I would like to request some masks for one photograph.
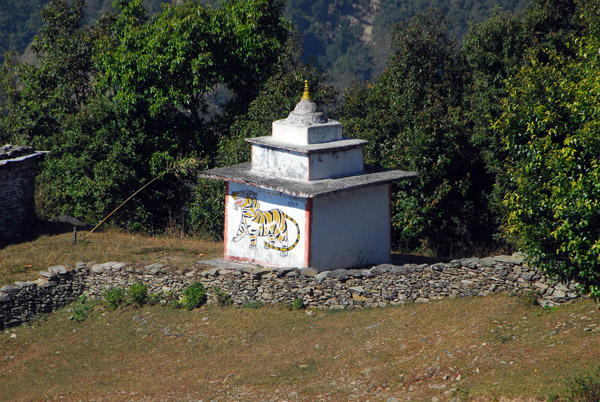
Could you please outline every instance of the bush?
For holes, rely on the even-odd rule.
[[[183,292],[183,297],[181,301],[181,305],[186,308],[190,310],[202,306],[206,301],[206,290],[203,284],[199,282],[192,282]]]
[[[83,322],[88,316],[91,309],[91,305],[87,304],[87,298],[85,295],[81,295],[77,305],[73,309],[73,314],[72,318],[77,322]]]
[[[506,182],[504,202],[507,212],[506,230],[532,265],[541,268],[550,276],[563,281],[575,280],[594,298],[600,298],[600,188],[600,109],[596,95],[600,90],[600,39],[593,37],[577,41],[580,53],[577,57],[568,58],[559,54],[551,53],[544,56],[551,61],[544,62],[532,56],[531,66],[524,68],[509,83],[509,97],[504,101],[505,115],[496,125],[504,139],[509,158],[505,162],[506,173],[510,179]]]
[[[465,79],[464,68],[453,43],[449,40],[442,13],[431,12],[414,18],[408,24],[400,24],[393,35],[391,46],[394,50],[386,69],[374,83],[358,84],[345,93],[344,102],[337,111],[347,136],[368,140],[369,144],[365,147],[365,162],[384,167],[418,172],[420,176],[413,180],[401,182],[393,186],[392,205],[393,246],[408,251],[419,249],[439,255],[453,255],[473,252],[476,243],[490,243],[494,230],[485,192],[492,185],[478,151],[471,142],[468,109],[463,107],[463,95],[468,83]]]
[[[217,304],[222,306],[231,305],[233,302],[231,295],[222,290],[221,288],[217,287],[213,287],[214,296],[216,300]]]
[[[148,287],[143,283],[139,282],[132,285],[129,289],[128,294],[129,298],[137,307],[141,307],[147,302],[148,298]]]
[[[122,304],[125,299],[125,293],[124,289],[116,287],[105,291],[103,295],[107,303],[109,310],[114,310]]]
[[[292,310],[298,311],[304,309],[306,306],[302,297],[298,297],[300,298],[296,298],[293,302],[288,305],[291,311]]]
[[[148,304],[152,305],[153,306],[159,304],[163,299],[160,294],[156,293],[152,293],[154,294],[150,294],[148,298]]]
[[[573,402],[596,402],[600,401],[600,366],[595,373],[574,378],[570,382],[567,389],[569,394],[568,401]]]

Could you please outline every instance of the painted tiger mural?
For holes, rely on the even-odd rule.
[[[250,191],[240,191],[231,193],[234,201],[234,210],[241,209],[242,215],[236,236],[233,239],[234,243],[240,241],[244,236],[248,235],[250,239],[250,248],[255,248],[257,243],[257,237],[267,237],[268,240],[264,242],[265,249],[272,249],[280,251],[281,256],[287,256],[288,252],[294,248],[298,243],[300,239],[300,229],[298,223],[291,217],[278,209],[272,209],[268,211],[260,211],[260,202],[256,199],[257,193]],[[297,237],[295,241],[292,245],[288,246],[288,227],[286,219],[295,224],[297,231]],[[275,245],[276,240],[280,243],[281,247]]]

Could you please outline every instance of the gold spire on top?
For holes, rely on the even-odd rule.
[[[305,85],[303,94],[302,99],[303,100],[311,100],[310,93],[309,94],[308,80],[305,80]]]

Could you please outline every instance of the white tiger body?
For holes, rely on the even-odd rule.
[[[234,202],[234,209],[241,209],[242,215],[238,229],[233,241],[237,242],[247,235],[250,237],[250,248],[256,247],[258,237],[267,237],[267,241],[264,242],[264,248],[269,249],[279,250],[282,256],[286,256],[290,250],[296,247],[300,238],[300,229],[298,223],[292,218],[279,209],[273,209],[266,211],[260,211],[260,204],[256,198],[256,193],[249,191],[231,192]],[[296,225],[297,235],[295,242],[288,247],[288,230],[287,219]],[[280,243],[281,247],[276,245],[276,241]]]

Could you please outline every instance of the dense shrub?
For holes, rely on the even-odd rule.
[[[555,52],[548,52],[542,60],[536,55],[532,56],[531,65],[523,68],[510,82],[509,95],[504,102],[505,115],[495,126],[506,139],[505,145],[509,156],[505,165],[506,173],[510,179],[503,190],[506,194],[503,202],[508,212],[506,229],[532,263],[560,280],[576,280],[593,297],[600,298],[600,104],[597,97],[600,92],[600,40],[594,35],[582,40],[577,39],[572,45],[578,47],[578,55],[571,58]]]
[[[124,302],[125,298],[125,290],[121,288],[116,287],[105,291],[103,295],[107,303],[109,310],[114,310],[118,307]]]
[[[419,172],[420,178],[395,185],[392,200],[393,237],[395,246],[410,250],[421,248],[445,255],[471,251],[474,243],[490,241],[493,228],[489,223],[489,215],[485,197],[485,169],[477,151],[470,142],[470,127],[462,105],[466,79],[464,65],[447,33],[442,14],[432,11],[397,27],[392,40],[393,53],[386,69],[374,83],[354,86],[346,93],[339,114],[347,135],[371,141],[366,149],[366,161],[380,166]]]
[[[181,305],[186,308],[190,310],[197,308],[203,305],[206,301],[207,296],[206,294],[206,290],[203,284],[199,282],[194,282],[185,288],[183,292],[183,296],[181,300]]]
[[[138,282],[132,285],[131,285],[128,291],[128,296],[132,303],[139,307],[143,306],[148,300],[148,290],[147,285],[141,282]]]

